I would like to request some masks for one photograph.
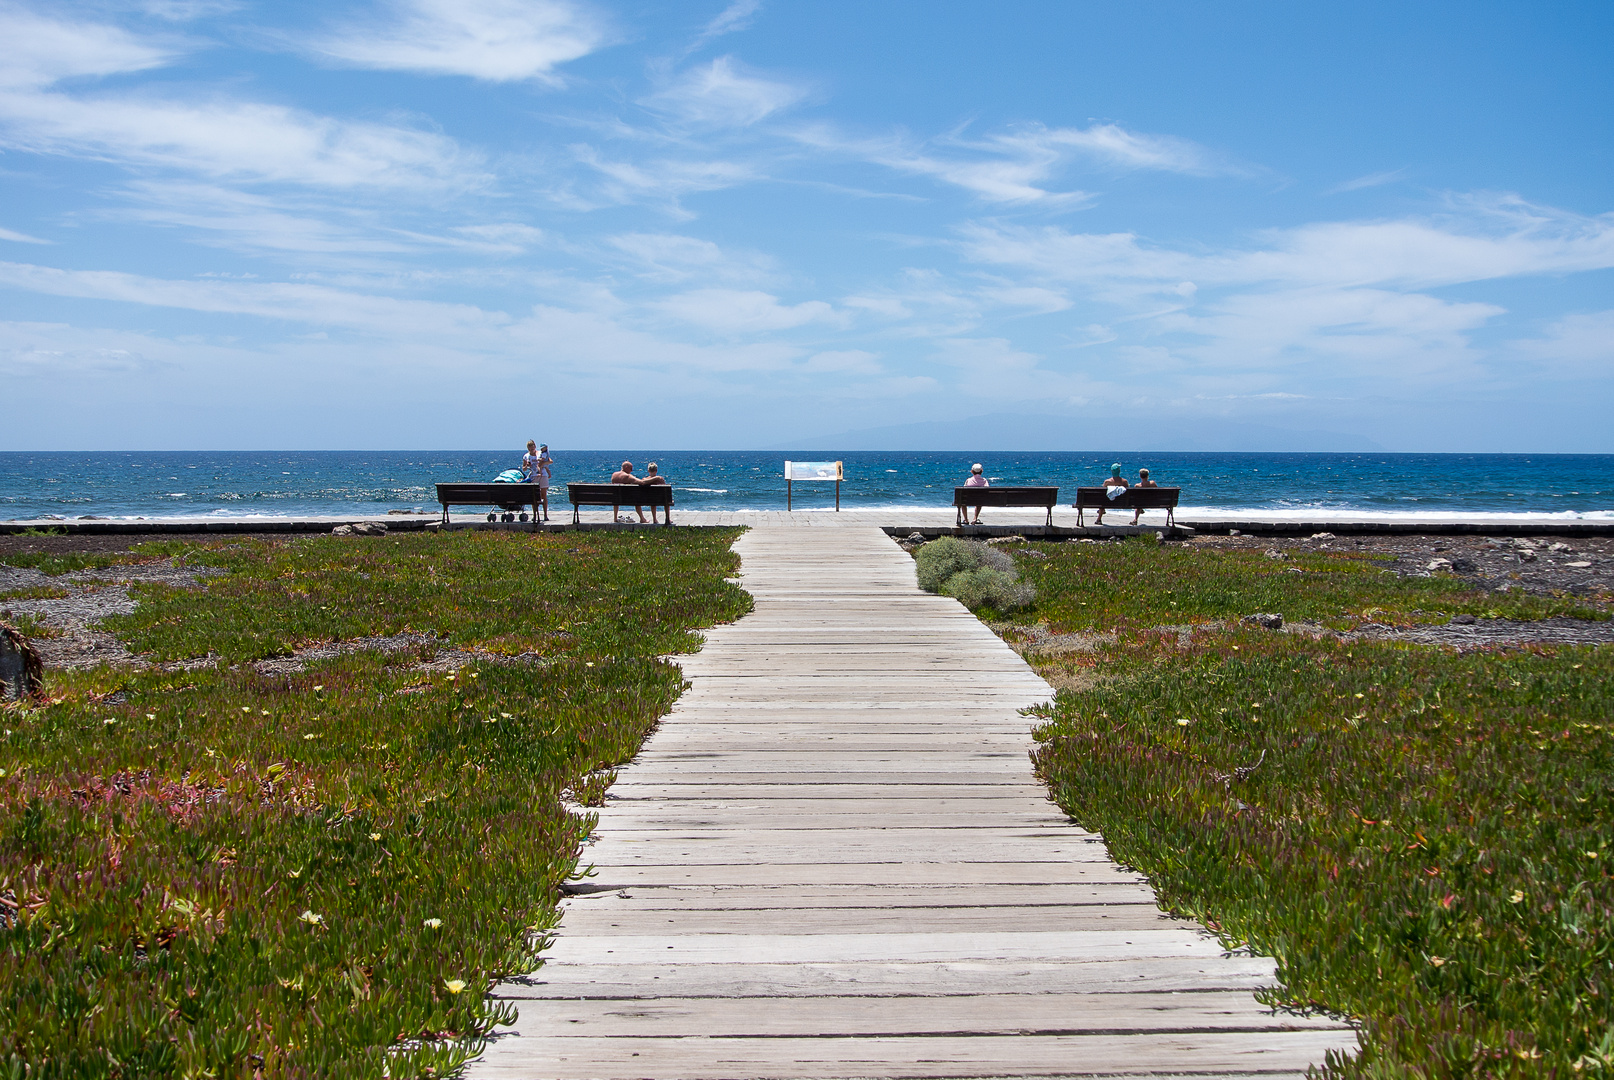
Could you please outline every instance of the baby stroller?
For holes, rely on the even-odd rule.
[[[517,489],[512,491],[509,499],[499,499],[495,504],[496,510],[487,513],[487,521],[493,522],[501,519],[505,522],[528,521],[526,509],[536,501],[536,485],[527,483],[526,475],[520,469],[511,469],[501,472],[493,482],[501,484],[509,483]]]

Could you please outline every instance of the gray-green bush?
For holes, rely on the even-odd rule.
[[[917,577],[920,587],[927,591],[952,596],[973,610],[988,606],[1002,612],[1014,611],[1029,606],[1035,599],[1035,587],[1019,581],[1015,562],[1010,556],[983,543],[951,537],[943,537],[919,547],[917,554]]]

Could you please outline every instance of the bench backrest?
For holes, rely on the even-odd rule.
[[[1104,487],[1078,487],[1077,492],[1076,506],[1082,508],[1112,507],[1131,509],[1175,508],[1178,504],[1180,487],[1163,487],[1145,488],[1129,487],[1125,493],[1113,499],[1109,498]]]
[[[460,483],[439,483],[435,485],[439,503],[445,507],[452,505],[497,505],[509,509],[530,504],[537,499],[537,486],[519,483],[464,482]]]
[[[1057,504],[1058,487],[973,487],[961,486],[954,489],[954,507],[967,506],[1002,507],[1052,507]]]
[[[575,505],[613,505],[674,506],[673,487],[669,484],[640,485],[633,484],[590,483],[567,483],[568,500]]]

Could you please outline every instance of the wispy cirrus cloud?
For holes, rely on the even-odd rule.
[[[749,70],[732,56],[725,56],[675,75],[660,89],[642,100],[642,104],[679,124],[713,128],[741,128],[751,126],[801,101],[807,94],[807,88],[784,80],[765,76]]]
[[[922,141],[903,135],[881,138],[846,137],[830,125],[806,125],[795,133],[797,140],[818,150],[860,158],[900,172],[931,177],[966,190],[986,201],[1007,204],[1042,204],[1081,205],[1094,197],[1083,190],[1054,190],[1051,181],[1075,163],[1117,170],[1153,170],[1200,176],[1249,174],[1252,170],[1188,140],[1170,136],[1134,133],[1114,124],[1094,124],[1086,128],[1054,128],[1032,123],[971,139],[958,132]]]
[[[141,39],[117,26],[89,21],[52,18],[18,7],[0,4],[0,40],[6,41],[6,57],[0,65],[0,90],[7,93],[37,89],[67,78],[104,76],[142,71],[166,65],[178,52],[177,48]]]
[[[430,130],[365,121],[347,121],[286,106],[211,95],[180,99],[144,91],[88,93],[62,88],[63,80],[147,71],[171,62],[175,49],[145,41],[113,25],[51,19],[18,9],[0,8],[0,36],[22,43],[15,61],[0,65],[0,146],[27,152],[94,159],[129,166],[176,170],[220,179],[303,184],[338,188],[368,186],[387,188],[476,186],[485,180],[480,155],[462,150],[454,140]]]
[[[0,228],[0,240],[19,243],[38,244],[42,245],[53,243],[48,240],[42,239],[9,229]]]
[[[1112,286],[1121,291],[1143,284],[1176,291],[1184,281],[1205,285],[1395,286],[1424,288],[1531,274],[1574,272],[1614,267],[1614,214],[1587,216],[1567,214],[1507,198],[1460,200],[1457,213],[1440,218],[1355,222],[1324,222],[1261,233],[1260,242],[1242,249],[1186,250],[1149,242],[1131,233],[1092,234],[1072,232],[1056,226],[1030,227],[987,222],[972,223],[961,228],[964,249],[971,259],[999,266],[1014,266],[1046,279]]]
[[[723,11],[704,26],[687,51],[692,52],[700,48],[713,39],[748,28],[762,6],[761,0],[733,0]]]
[[[678,234],[641,232],[616,235],[608,238],[609,246],[628,258],[636,274],[644,280],[660,283],[682,283],[694,279],[713,281],[745,280],[753,284],[776,274],[775,260],[758,252],[733,252],[710,241]]]
[[[784,304],[777,297],[762,291],[710,288],[689,291],[652,302],[650,306],[682,322],[722,334],[769,332],[799,327],[811,323],[843,323],[845,318],[824,301],[806,301],[793,305]]]
[[[1408,172],[1406,168],[1370,173],[1340,183],[1325,190],[1323,194],[1336,194],[1382,186],[1399,180]]]
[[[531,80],[554,84],[559,82],[555,68],[593,52],[609,38],[603,14],[569,0],[392,0],[373,19],[349,23],[309,45],[315,52],[338,61],[368,68],[463,76],[494,82]]]
[[[1553,321],[1538,337],[1510,342],[1511,351],[1529,361],[1537,370],[1550,377],[1591,377],[1614,381],[1614,309],[1605,311],[1572,314]]]

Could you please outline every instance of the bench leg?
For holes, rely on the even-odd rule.
[[[1052,511],[1053,507],[1050,505],[1047,510],[1046,525],[1051,528],[1052,525]]]

